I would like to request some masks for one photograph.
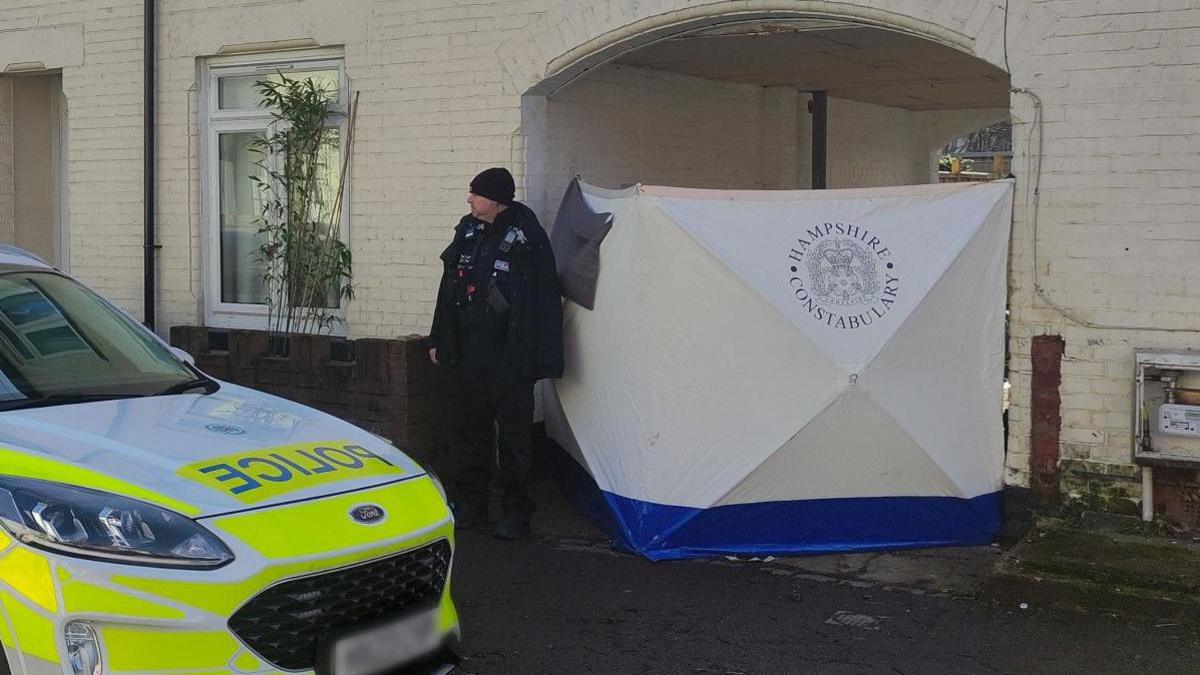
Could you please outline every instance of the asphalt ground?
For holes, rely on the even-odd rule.
[[[822,567],[822,558],[749,562],[724,560],[654,563],[613,550],[593,531],[578,537],[544,533],[516,543],[493,539],[485,529],[460,532],[454,575],[454,592],[464,629],[466,658],[457,672],[499,675],[549,673],[866,673],[1200,673],[1200,630],[1183,622],[1064,611],[985,600],[950,588],[940,593],[937,583],[914,585],[873,580],[860,574],[814,574],[809,570]],[[910,561],[923,561],[920,551]]]

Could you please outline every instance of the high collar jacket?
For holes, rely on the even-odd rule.
[[[503,356],[503,369],[507,377],[529,380],[561,377],[564,369],[562,334],[562,307],[555,259],[547,236],[534,213],[524,204],[516,202],[499,215],[486,236],[503,237],[513,227],[521,234],[504,257],[509,269],[499,271],[495,276],[497,286],[508,302],[509,338]],[[457,278],[461,261],[475,250],[474,236],[483,236],[484,230],[478,229],[480,221],[468,215],[463,217],[455,228],[454,239],[441,255],[443,270],[430,335],[430,347],[437,349],[439,363],[453,368],[461,361],[462,330],[469,329],[460,319],[460,306],[464,291],[461,284],[472,283],[477,286],[489,275],[481,275],[477,269],[465,279]],[[486,292],[485,288],[475,288],[474,293]]]

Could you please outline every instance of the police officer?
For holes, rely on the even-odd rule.
[[[457,525],[464,528],[486,521],[489,485],[499,437],[499,467],[503,491],[503,517],[493,532],[498,538],[515,539],[527,536],[534,505],[529,493],[532,469],[533,384],[537,379],[561,377],[563,371],[562,310],[555,262],[548,238],[532,210],[515,200],[514,178],[505,168],[489,168],[471,180],[468,201],[470,212],[456,226],[453,240],[441,255],[444,265],[431,331],[429,355],[433,363],[452,369],[456,402],[456,446],[459,468],[454,509]]]

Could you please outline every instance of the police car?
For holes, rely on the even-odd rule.
[[[449,593],[454,525],[437,478],[379,437],[313,409],[205,376],[181,353],[76,281],[17,248],[0,247],[0,643],[0,675],[97,675],[113,673],[375,673],[407,667],[438,671],[459,640],[458,618]]]

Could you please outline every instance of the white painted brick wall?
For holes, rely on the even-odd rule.
[[[601,68],[553,96],[547,107],[547,123],[537,151],[543,154],[546,194],[535,198],[534,207],[544,219],[552,218],[569,176],[579,174],[592,183],[615,187],[638,182],[693,187],[761,189],[807,188],[811,183],[811,116],[807,108],[808,95],[786,87],[761,87],[624,66]],[[829,106],[828,181],[832,188],[930,183],[934,150],[958,134],[989,124],[1005,113],[994,111],[913,112],[831,97]]]
[[[850,187],[866,187],[901,184],[930,183],[931,147],[927,147],[923,114],[853,101],[831,98],[828,105],[827,178],[829,188]]]
[[[1131,456],[1133,353],[1136,348],[1181,349],[1198,346],[1198,333],[1140,329],[1200,327],[1194,291],[1200,281],[1200,226],[1195,215],[1200,205],[1200,173],[1195,162],[1200,146],[1200,75],[1193,64],[1200,49],[1200,8],[1193,3],[1127,3],[1060,0],[1044,6],[1059,17],[1046,37],[1029,52],[1011,52],[1015,86],[1028,86],[1044,100],[1044,156],[1038,226],[1038,282],[1053,302],[1092,327],[1070,320],[1033,292],[1031,152],[1036,150],[1038,129],[1029,97],[1013,95],[1017,152],[1013,169],[1027,179],[1018,184],[1012,263],[1012,342],[1015,407],[1010,413],[1009,480],[1022,485],[1028,481],[1029,339],[1036,334],[1061,334],[1067,343],[1063,369],[1063,457],[1128,465]]]
[[[993,110],[952,110],[932,112],[910,111],[831,97],[828,103],[827,170],[827,187],[832,188],[866,187],[929,183],[935,179],[935,151],[954,138],[1004,118],[1005,112]],[[811,124],[811,115],[802,115],[804,128]],[[811,184],[810,175],[806,173],[806,181]]]
[[[249,3],[239,0],[205,3],[171,0],[160,4],[159,141],[159,315],[162,326],[201,320],[203,216],[200,189],[197,58],[213,54],[224,44],[309,37],[321,44],[343,44],[352,87],[363,92],[353,173],[352,240],[356,255],[358,297],[349,314],[354,335],[387,335],[425,330],[436,280],[436,259],[451,224],[463,209],[464,184],[476,170],[492,164],[506,164],[520,175],[524,161],[519,103],[506,89],[507,74],[497,69],[495,54],[501,43],[546,10],[543,2],[500,2],[464,8],[448,3],[407,4],[380,0],[367,13],[331,14],[328,2]],[[71,107],[72,213],[72,251],[97,251],[96,235],[113,254],[101,268],[85,258],[73,261],[73,270],[140,314],[140,8],[135,2],[108,9],[103,22],[94,21],[83,4],[66,11],[62,2],[8,14],[14,23],[86,22],[87,61],[82,68],[65,70],[64,86],[70,98],[82,97],[80,108]],[[755,104],[725,122],[738,130],[722,149],[757,144],[759,156],[734,151],[724,156],[745,158],[746,165],[697,181],[708,170],[689,156],[676,155],[678,166],[662,161],[654,172],[633,171],[653,182],[742,187],[784,187],[795,181],[794,149],[762,142],[765,93],[757,87],[722,84],[718,87],[754,92]],[[793,101],[779,100],[773,113],[784,127],[792,125],[785,110]],[[712,125],[691,127],[696,136],[710,138],[722,132]],[[664,85],[653,102],[661,107],[674,90]],[[721,110],[740,105],[735,97],[718,105]],[[88,208],[102,195],[110,196],[99,209]]]
[[[613,188],[638,183],[707,188],[732,188],[795,187],[796,93],[766,92],[764,88],[629,67],[610,67],[579,81],[549,100],[542,152],[547,186],[544,200],[532,205],[544,220],[552,219],[570,177],[579,174],[588,182]]]
[[[453,225],[465,210],[466,184],[478,170],[499,163],[519,168],[519,99],[503,94],[503,75],[493,60],[498,39],[529,22],[541,3],[501,2],[465,7],[453,2],[399,2],[392,0],[346,4],[319,0],[261,2],[168,0],[160,3],[161,33],[169,35],[159,59],[159,153],[160,323],[164,326],[201,321],[203,279],[201,245],[205,217],[201,204],[198,72],[203,58],[214,55],[226,45],[299,39],[341,47],[352,91],[362,92],[351,173],[351,244],[355,258],[356,301],[350,305],[349,322],[353,336],[387,336],[427,331],[438,274],[437,260]]]
[[[554,0],[380,0],[346,3],[323,0],[161,0],[159,80],[161,325],[199,321],[201,216],[196,62],[227,45],[272,40],[309,40],[320,45],[342,45],[354,89],[363,92],[350,207],[359,292],[350,314],[353,335],[387,336],[426,330],[438,271],[437,257],[464,205],[466,182],[481,168],[502,163],[536,188],[544,217],[558,199],[546,177],[578,169],[602,182],[648,181],[715,185],[808,184],[802,163],[762,154],[753,165],[741,156],[763,146],[764,130],[783,122],[791,97],[733,85],[718,98],[710,85],[681,85],[644,72],[623,96],[606,99],[592,121],[632,128],[619,111],[630,97],[661,107],[648,129],[683,124],[689,132],[741,145],[726,167],[702,167],[706,153],[688,148],[687,133],[674,134],[664,163],[633,147],[592,159],[592,172],[570,153],[538,159],[536,151],[549,133],[574,128],[574,144],[629,137],[583,124],[570,105],[635,76],[608,68],[594,71],[583,85],[561,91],[541,121],[522,117],[521,94],[571,57],[604,58],[578,48],[676,24],[732,6],[677,0],[605,0],[594,4]],[[1193,291],[1200,283],[1200,202],[1200,67],[1200,9],[1193,0],[1063,0],[996,2],[992,0],[864,0],[806,5],[926,34],[1004,67],[1006,50],[1014,86],[1030,88],[1043,98],[1044,143],[1038,224],[1038,281],[1046,294],[1086,324],[1070,320],[1034,293],[1032,160],[1039,133],[1029,97],[1014,94],[1017,189],[1011,264],[1012,401],[1008,468],[1011,483],[1026,484],[1028,463],[1030,339],[1039,333],[1061,334],[1065,338],[1063,451],[1072,457],[1127,464],[1133,348],[1177,349],[1196,345],[1200,334],[1149,329],[1200,327]],[[63,68],[69,119],[73,271],[136,313],[141,312],[141,3],[135,0],[5,1],[0,31],[81,23],[86,47],[83,65]],[[936,118],[833,102],[831,185],[923,182],[928,150],[946,139]],[[683,100],[720,98],[721,129],[679,111],[666,91]],[[800,155],[807,154],[803,109],[795,117]],[[1007,50],[1003,40],[1006,4],[1010,6]],[[876,156],[896,157],[881,169]]]
[[[0,37],[22,30],[61,26],[82,25],[86,56],[83,66],[62,67],[63,87],[68,109],[68,154],[71,272],[139,317],[141,313],[142,243],[142,168],[141,3],[136,0],[84,0],[28,2],[8,0],[0,14]]]

